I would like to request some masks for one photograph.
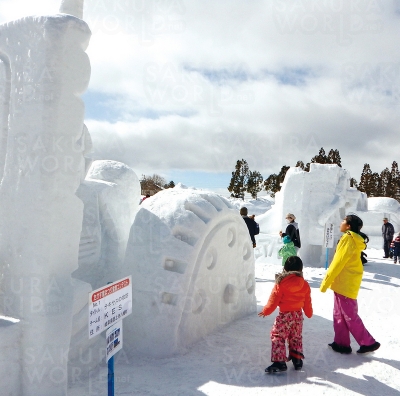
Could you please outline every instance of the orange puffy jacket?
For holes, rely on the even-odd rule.
[[[279,306],[281,312],[296,311],[303,309],[304,313],[308,318],[312,317],[313,312],[311,300],[311,292],[309,284],[303,277],[301,272],[283,272],[277,279],[268,301],[268,302],[263,309],[262,313],[265,315],[269,315]]]

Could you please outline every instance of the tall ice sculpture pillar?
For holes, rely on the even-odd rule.
[[[83,204],[75,194],[84,171],[83,136],[84,105],[79,96],[86,90],[90,76],[90,63],[85,51],[89,42],[91,33],[86,23],[76,16],[81,16],[83,1],[65,1],[61,5],[62,15],[27,17],[0,26],[0,252],[1,288],[0,313],[20,320],[21,338],[15,348],[19,353],[19,369],[21,373],[21,383],[12,395],[35,396],[63,396],[67,394],[67,365],[71,331],[73,296],[71,273],[77,269],[79,242],[82,224]]]

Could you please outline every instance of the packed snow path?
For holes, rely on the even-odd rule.
[[[367,251],[369,260],[365,267],[363,281],[358,300],[360,315],[369,331],[383,346],[373,354],[357,355],[354,351],[358,349],[357,343],[352,339],[353,354],[349,355],[336,354],[326,345],[333,340],[332,316],[333,298],[331,290],[324,294],[319,292],[319,284],[325,272],[323,268],[305,268],[304,273],[312,289],[314,316],[310,319],[305,318],[303,336],[305,357],[303,371],[295,371],[289,362],[287,372],[273,375],[264,374],[264,370],[270,363],[270,344],[269,333],[277,311],[265,319],[260,318],[255,314],[236,321],[223,329],[215,332],[193,346],[187,354],[164,359],[130,359],[120,351],[116,358],[115,377],[116,395],[210,395],[214,396],[269,395],[317,394],[332,395],[398,395],[400,391],[400,341],[398,335],[400,320],[398,306],[400,294],[400,266],[382,258],[382,251],[372,249]],[[90,380],[76,378],[76,384],[70,391],[70,396],[107,396],[107,369],[104,365]],[[256,296],[259,310],[265,304],[273,285],[274,273],[281,268],[276,265],[256,262]]]

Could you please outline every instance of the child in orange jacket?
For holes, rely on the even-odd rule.
[[[286,361],[292,360],[295,370],[300,370],[303,365],[302,359],[304,359],[302,341],[303,311],[308,318],[312,317],[313,312],[311,298],[311,291],[308,283],[303,277],[303,264],[301,259],[296,256],[291,256],[286,260],[283,272],[276,277],[275,284],[270,296],[268,302],[258,316],[263,317],[269,315],[279,306],[279,313],[276,318],[270,334],[272,343],[271,354],[271,360],[273,364],[264,370],[268,373],[287,371]],[[289,351],[289,358],[286,357],[286,340],[288,341]]]

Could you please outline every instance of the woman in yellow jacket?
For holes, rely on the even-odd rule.
[[[335,335],[334,342],[328,345],[336,352],[350,354],[352,351],[350,344],[350,332],[361,347],[356,353],[362,353],[371,352],[377,350],[380,346],[367,330],[358,314],[357,297],[362,280],[363,270],[363,266],[361,260],[361,251],[366,248],[365,240],[368,241],[368,237],[360,231],[363,225],[362,220],[357,216],[352,214],[346,216],[340,226],[340,231],[344,233],[339,241],[333,260],[320,286],[321,292],[325,292],[329,286],[334,292],[333,324]]]

